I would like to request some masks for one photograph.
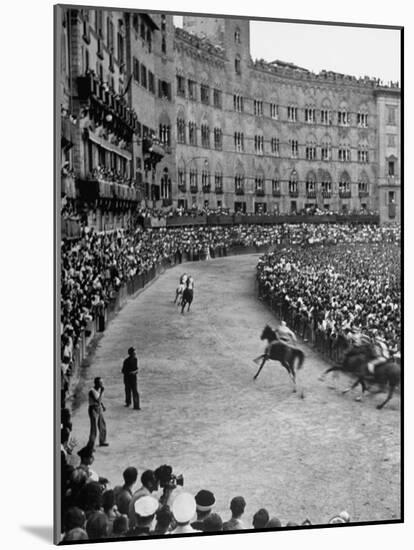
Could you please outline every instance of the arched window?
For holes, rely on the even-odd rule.
[[[202,171],[202,191],[205,193],[209,193],[211,189],[210,176],[210,172],[208,160],[205,160]]]
[[[368,126],[368,108],[365,104],[361,104],[359,108],[357,114],[357,126],[363,128],[369,127]]]
[[[198,189],[198,174],[197,167],[194,161],[193,161],[190,166],[189,174],[190,182],[190,192],[193,193],[197,193]]]
[[[239,27],[236,27],[234,34],[234,40],[236,44],[240,44],[241,42],[241,33]]]
[[[244,195],[244,172],[242,164],[238,164],[236,168],[235,174],[235,191],[236,195]]]
[[[327,161],[331,160],[332,156],[332,144],[331,139],[329,135],[325,135],[322,139],[321,146],[321,160],[323,161]]]
[[[186,128],[185,117],[184,113],[181,109],[177,116],[177,142],[180,143],[185,144],[186,142]]]
[[[327,125],[331,125],[332,123],[332,106],[330,100],[326,97],[322,102],[320,113],[320,120],[321,124]]]
[[[215,179],[215,193],[218,194],[222,194],[223,192],[223,171],[221,166],[219,162],[216,167],[214,179]]]
[[[358,145],[358,150],[357,154],[358,158],[358,162],[363,163],[368,163],[369,161],[369,148],[367,140],[361,140]]]
[[[272,179],[272,195],[275,197],[280,197],[281,195],[281,190],[280,179],[278,171],[276,170]]]
[[[289,195],[292,196],[298,196],[298,175],[296,170],[292,170],[289,177]]]
[[[264,196],[265,194],[265,179],[263,169],[259,168],[256,174],[255,179],[255,188],[256,196]]]
[[[169,172],[167,167],[163,169],[163,173],[161,179],[161,199],[169,199],[171,196],[171,180],[169,177]]]
[[[236,74],[240,75],[241,73],[241,60],[240,55],[236,55],[234,62],[234,65]]]
[[[308,173],[306,177],[306,194],[307,198],[316,198],[316,176],[314,172],[310,171]]]
[[[179,191],[184,192],[186,191],[186,180],[185,163],[183,159],[181,159],[178,164],[177,169],[177,177],[178,187]]]
[[[340,176],[339,181],[339,196],[342,198],[350,198],[351,196],[351,183],[350,178],[348,172],[344,171]]]
[[[165,112],[161,114],[159,121],[159,139],[161,144],[169,147],[171,143],[171,124],[168,116]]]
[[[337,115],[337,117],[338,125],[343,126],[349,126],[351,122],[351,113],[350,113],[348,105],[346,101],[341,101]]]
[[[317,146],[316,137],[312,134],[308,136],[306,143],[306,147],[305,152],[307,161],[308,160],[316,160],[316,144]]]
[[[358,181],[358,190],[359,198],[363,198],[368,196],[369,194],[369,180],[366,172],[362,171],[359,176]]]
[[[322,175],[321,174],[321,179],[322,197],[325,198],[331,198],[332,194],[332,179],[330,174],[328,171],[324,171]]]

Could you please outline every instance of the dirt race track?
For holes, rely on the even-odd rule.
[[[99,343],[91,365],[85,372],[84,396],[96,375],[103,376],[109,448],[97,448],[93,469],[116,485],[121,483],[123,469],[134,464],[142,474],[144,469],[154,469],[163,463],[172,464],[175,474],[184,473],[186,489],[194,494],[201,488],[212,490],[216,497],[216,511],[228,520],[230,498],[242,494],[247,502],[245,517],[250,526],[253,513],[263,506],[284,523],[290,520],[300,522],[307,517],[314,523],[327,523],[330,517],[346,508],[353,521],[400,519],[400,399],[398,394],[381,412],[374,407],[385,395],[370,395],[361,403],[354,400],[358,392],[342,395],[340,390],[350,383],[342,374],[337,380],[337,389],[330,388],[333,378],[321,383],[318,378],[327,364],[305,344],[300,345],[306,355],[305,364],[298,376],[299,390],[295,395],[286,371],[280,364],[268,362],[256,382],[252,380],[257,366],[251,361],[265,349],[259,335],[266,323],[275,324],[274,316],[256,299],[254,273],[258,255],[245,255],[179,266],[168,271],[143,292],[128,303],[110,325]],[[136,346],[140,365],[139,386],[142,411],[124,408],[124,388],[120,371],[127,347]],[[194,275],[196,286],[192,311],[182,316],[172,302],[179,277],[185,269]],[[89,431],[86,398],[74,414],[74,433],[80,445],[86,443]],[[299,396],[303,387],[304,399]]]

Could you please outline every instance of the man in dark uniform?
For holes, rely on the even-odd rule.
[[[137,388],[138,361],[136,355],[135,349],[131,346],[128,350],[128,358],[125,359],[123,363],[122,371],[121,371],[124,377],[125,393],[125,406],[128,407],[131,403],[131,394],[132,392],[133,405],[135,410],[140,410],[139,394]]]

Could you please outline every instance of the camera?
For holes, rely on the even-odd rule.
[[[168,465],[162,465],[153,472],[161,488],[166,489],[166,488],[173,489],[179,486],[183,487],[184,483],[184,478],[182,474],[178,475],[173,474],[172,467]]]

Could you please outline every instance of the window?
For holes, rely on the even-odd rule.
[[[396,108],[394,107],[388,107],[387,110],[388,115],[387,124],[390,125],[396,125]]]
[[[98,36],[102,37],[103,33],[103,11],[99,10],[95,10],[95,14],[96,30]]]
[[[305,122],[310,123],[314,123],[316,119],[316,112],[314,108],[305,108]]]
[[[171,100],[171,84],[166,81],[162,80],[158,80],[159,87],[158,85],[159,90],[158,90],[160,99],[161,98]]]
[[[387,135],[387,146],[390,147],[395,147],[396,145],[396,136],[392,134],[388,134],[390,135]]]
[[[146,27],[145,23],[142,18],[141,20],[140,33],[140,35],[141,39],[145,40],[146,36]]]
[[[236,74],[240,75],[241,73],[241,60],[239,55],[235,57],[234,64]]]
[[[222,130],[219,128],[214,128],[214,148],[217,150],[221,150],[222,148]]]
[[[261,176],[256,176],[255,181],[255,188],[256,192],[260,192],[259,193],[264,195],[264,180],[263,176],[259,175]]]
[[[357,154],[358,160],[358,162],[363,163],[367,163],[369,162],[368,157],[368,148],[365,146],[359,146]]]
[[[244,179],[242,175],[236,175],[235,178],[235,193],[239,195],[242,194],[244,194]]]
[[[272,195],[275,196],[280,196],[281,194],[280,183],[279,179],[275,178],[276,179],[272,179]]]
[[[147,70],[145,66],[141,62],[141,85],[145,88],[147,88]]]
[[[163,33],[166,29],[166,17],[163,13],[161,16],[161,31],[163,31]]]
[[[188,96],[190,100],[195,100],[197,99],[196,88],[196,82],[192,80],[189,79],[188,82]]]
[[[210,172],[208,167],[208,163],[207,162],[202,171],[202,188],[203,192],[210,192],[210,186],[211,188],[210,181]]]
[[[147,44],[149,53],[151,53],[152,49],[152,33],[150,28],[147,29],[146,40]]]
[[[209,103],[209,86],[207,85],[202,84],[200,87],[200,98],[201,102],[208,105]]]
[[[395,162],[393,161],[388,161],[388,175],[392,177],[396,176],[395,175]]]
[[[262,116],[263,114],[263,101],[259,100],[254,100],[254,115],[258,116]]]
[[[331,125],[332,123],[332,114],[330,110],[326,109],[322,109],[320,112],[321,116],[321,124],[327,125]]]
[[[279,138],[272,138],[271,141],[271,150],[272,154],[277,155],[279,155],[280,151],[280,145]]]
[[[350,125],[351,119],[351,113],[345,110],[341,110],[337,112],[338,118],[338,125],[342,126],[346,126]]]
[[[243,112],[244,110],[244,101],[242,96],[237,94],[234,94],[233,96],[234,110],[238,112]]]
[[[138,33],[139,31],[139,19],[137,14],[133,14],[132,25],[135,32]]]
[[[192,193],[197,192],[198,188],[198,175],[197,168],[193,167],[190,170],[190,190]]]
[[[270,103],[270,117],[273,119],[277,120],[278,118],[278,105],[273,103]]]
[[[306,194],[307,198],[316,198],[316,182],[314,174],[310,174],[307,176],[306,183]]]
[[[150,71],[148,71],[148,88],[151,93],[155,94],[155,79],[154,74]]]
[[[327,161],[331,160],[331,147],[330,143],[323,142],[321,148],[321,160],[323,161]]]
[[[177,118],[177,142],[180,143],[185,144],[186,142],[185,124],[185,120],[182,118]]]
[[[350,198],[351,196],[351,186],[350,181],[348,175],[345,173],[341,175],[339,182],[339,196],[342,198]]]
[[[315,160],[316,158],[316,147],[312,144],[308,144],[306,147],[305,152],[307,161],[308,160]]]
[[[297,120],[297,115],[298,111],[297,107],[290,106],[289,105],[287,109],[288,113],[288,121],[292,122],[296,122]]]
[[[396,195],[394,191],[389,191],[388,194],[388,203],[391,204],[395,204],[396,199]]]
[[[240,29],[238,28],[236,28],[234,35],[234,40],[236,44],[240,44],[241,42],[241,36]]]
[[[292,196],[297,196],[298,194],[298,186],[297,173],[295,170],[290,174],[289,181],[289,194]]]
[[[293,158],[297,158],[298,156],[298,140],[291,140],[293,139],[289,140],[289,141],[291,152],[291,157]]]
[[[178,96],[185,97],[185,80],[183,76],[178,75],[176,76],[177,94]]]
[[[190,122],[189,125],[189,141],[190,145],[197,145],[197,127],[195,122]]]
[[[213,92],[213,101],[214,107],[222,109],[222,91],[217,89],[214,89]]]
[[[358,192],[360,197],[364,197],[368,195],[368,185],[367,181],[360,179],[362,180],[358,181]]]
[[[85,71],[87,71],[90,67],[89,55],[89,51],[86,47],[85,52]]]
[[[244,150],[244,134],[241,132],[235,132],[234,135],[235,150],[238,152],[243,152]]]
[[[206,124],[202,124],[201,127],[201,146],[205,148],[209,148],[210,146],[210,130],[208,125]]]
[[[357,126],[360,127],[368,127],[368,114],[359,112],[357,114]]]
[[[222,193],[223,191],[223,177],[222,173],[218,171],[218,172],[215,173],[215,192],[218,193]]]
[[[166,39],[163,35],[161,45],[161,49],[163,54],[166,54],[167,49],[166,46]]]
[[[163,174],[161,178],[161,197],[162,199],[166,199],[170,197],[171,195],[171,180],[170,180],[168,172],[168,168],[165,168]]]
[[[180,164],[177,171],[177,181],[179,190],[183,192],[186,190],[186,177],[185,168],[184,164]]]
[[[120,70],[121,74],[123,71],[121,68],[121,66],[124,62],[124,41],[123,37],[121,33],[118,33],[117,53],[119,65],[120,65]]]
[[[332,183],[329,177],[325,175],[321,181],[322,193],[323,198],[331,198],[332,190]]]
[[[107,20],[107,45],[109,50],[112,50],[113,46],[114,37],[114,33],[113,24],[112,20],[108,17]]]
[[[339,146],[338,151],[338,160],[342,162],[349,162],[351,157],[351,154],[350,149],[348,145],[343,145],[343,144]]]
[[[264,140],[263,136],[255,135],[254,138],[254,149],[256,154],[263,155],[264,149]]]
[[[133,59],[133,77],[136,82],[138,82],[140,81],[139,62],[134,56]]]
[[[159,127],[159,138],[161,143],[165,146],[170,146],[170,139],[171,127],[168,125],[164,124],[160,124]]]
[[[82,10],[83,12],[83,38],[85,42],[89,44],[90,42],[90,32],[89,15],[87,10]]]

